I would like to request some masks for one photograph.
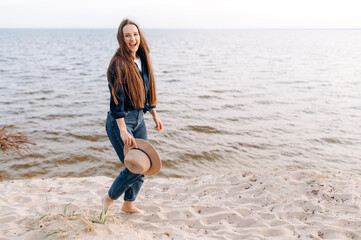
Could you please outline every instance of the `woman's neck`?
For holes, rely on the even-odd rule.
[[[135,54],[133,54],[133,59],[138,60],[139,58],[140,57]]]

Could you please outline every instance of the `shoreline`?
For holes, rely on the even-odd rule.
[[[282,170],[259,174],[249,172],[231,173],[223,175],[207,175],[186,179],[177,178],[149,177],[145,182],[135,204],[146,214],[127,214],[120,212],[122,198],[115,202],[111,215],[99,216],[102,211],[100,200],[112,182],[112,178],[102,176],[81,178],[64,178],[12,180],[0,182],[2,193],[0,197],[1,214],[0,221],[0,240],[7,239],[136,239],[258,239],[361,239],[361,178],[348,172],[334,171],[293,170],[287,171]]]

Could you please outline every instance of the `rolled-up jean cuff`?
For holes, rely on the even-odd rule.
[[[124,201],[135,201],[135,198],[131,199],[124,198]]]
[[[117,198],[113,198],[110,193],[110,190],[108,190],[108,197],[113,200],[117,200]]]

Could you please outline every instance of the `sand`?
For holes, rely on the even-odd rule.
[[[142,214],[126,214],[121,212],[122,199],[115,202],[113,212],[100,216],[101,210],[100,199],[112,182],[112,178],[104,177],[36,179],[16,180],[0,182],[0,239],[207,239],[361,239],[361,178],[345,172],[293,170],[266,173],[257,175],[249,172],[235,173],[213,176],[209,175],[186,179],[147,177],[137,201],[137,206],[146,213]]]

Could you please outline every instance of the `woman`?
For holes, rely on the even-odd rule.
[[[134,138],[139,138],[147,140],[147,135],[146,126],[144,122],[143,114],[148,111],[152,114],[156,130],[161,131],[163,127],[155,109],[157,102],[155,83],[153,71],[149,55],[149,51],[147,43],[138,25],[129,19],[124,19],[119,26],[117,36],[119,47],[111,60],[107,71],[110,93],[110,110],[107,117],[106,127],[107,135],[117,154],[121,162],[124,164],[124,156],[123,149],[125,144],[131,146],[138,147]],[[144,175],[131,173],[126,167],[117,177],[110,188],[107,195],[102,198],[103,209],[111,209],[114,200],[119,198],[124,192],[124,202],[121,210],[127,213],[137,213],[142,212],[133,204],[144,181]]]

